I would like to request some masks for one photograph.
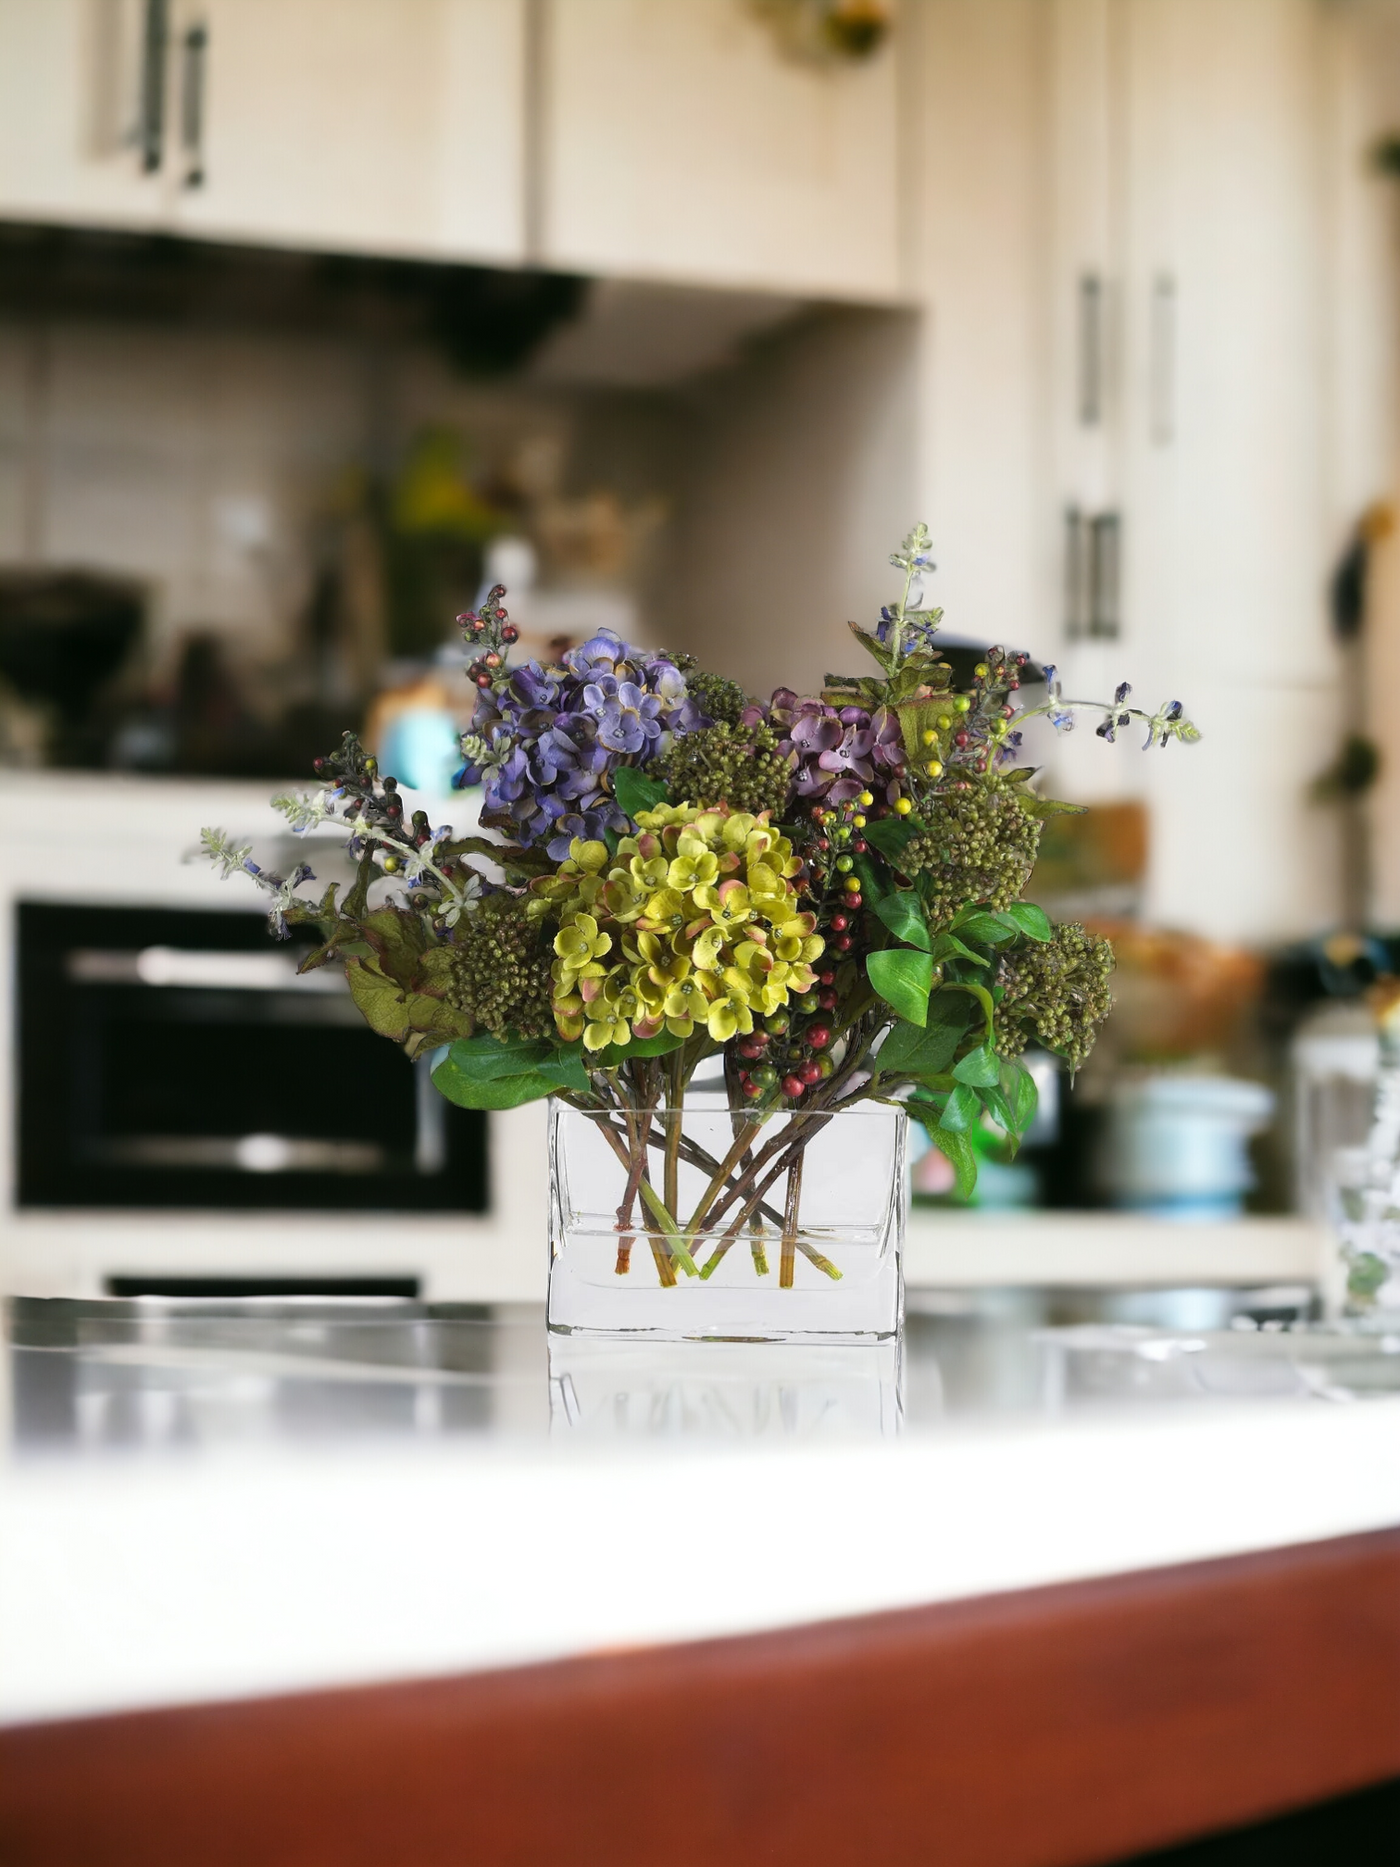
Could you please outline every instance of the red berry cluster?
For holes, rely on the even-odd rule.
[[[478,651],[466,670],[469,679],[480,689],[489,689],[500,677],[507,658],[504,651],[519,640],[519,630],[510,620],[501,603],[506,588],[498,583],[492,587],[480,609],[463,612],[456,618],[469,647]]]
[[[803,1022],[800,1030],[787,1011],[780,1011],[757,1025],[751,1035],[736,1040],[735,1051],[741,1062],[739,1081],[742,1093],[751,1100],[778,1094],[793,1101],[833,1073],[834,1065],[828,1051],[834,1035],[828,1022]],[[808,1015],[836,1007],[836,995],[829,988],[835,976],[830,970],[819,977],[827,989],[802,995],[793,1002],[796,1012]]]

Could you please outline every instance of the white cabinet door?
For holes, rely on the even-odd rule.
[[[162,225],[170,212],[170,173],[162,158],[168,132],[168,90],[161,6],[142,0],[0,0],[0,215],[31,220],[147,228]]]
[[[785,57],[746,0],[546,0],[543,46],[543,256],[550,265],[593,272],[760,287],[879,302],[900,290],[895,56],[888,46],[867,62],[813,66]]]
[[[523,24],[526,0],[0,0],[0,216],[169,230],[239,241],[512,263],[523,257]]]
[[[202,58],[203,75],[196,148],[181,149],[182,184],[196,168],[201,180],[178,189],[177,224],[182,230],[218,237],[341,250],[513,262],[523,253],[523,0],[204,0],[199,6],[185,0],[176,18],[172,56],[184,92]]]

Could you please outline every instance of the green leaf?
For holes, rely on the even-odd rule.
[[[669,800],[667,788],[663,782],[634,767],[623,766],[616,769],[613,775],[614,794],[620,807],[627,816],[635,820],[638,812],[650,810]]]
[[[962,1000],[938,993],[929,1000],[926,1028],[901,1020],[892,1027],[879,1050],[877,1067],[882,1072],[917,1075],[937,1073],[948,1067],[965,1030],[971,1009]]]
[[[863,896],[871,906],[876,906],[890,890],[890,884],[887,871],[883,871],[883,865],[878,866],[867,854],[854,857],[854,872],[861,881]]]
[[[461,1107],[480,1110],[502,1110],[521,1106],[549,1095],[556,1086],[536,1071],[493,1079],[483,1079],[465,1074],[456,1068],[450,1054],[432,1072],[432,1083],[446,1099]]]
[[[532,1073],[554,1057],[556,1047],[544,1041],[513,1038],[501,1040],[487,1033],[480,1033],[470,1038],[453,1043],[448,1058],[455,1072],[465,1080],[484,1083]]]
[[[997,1085],[1000,1077],[1000,1060],[990,1048],[984,1046],[967,1054],[953,1068],[952,1074],[958,1082],[976,1087]]]
[[[1047,942],[1053,939],[1053,927],[1043,909],[1029,902],[1015,902],[996,917],[1010,924],[1016,932],[1038,942]]]
[[[590,1087],[589,1080],[581,1046],[559,1046],[553,1055],[538,1065],[538,1074],[556,1090],[566,1090],[585,1095]]]
[[[983,1086],[977,1090],[983,1107],[1006,1134],[1014,1154],[1019,1145],[1020,1135],[1014,1124],[1014,1113],[999,1087]]]
[[[897,890],[888,894],[875,904],[875,913],[897,938],[911,946],[929,951],[932,941],[922,904],[913,890]]]
[[[946,981],[944,990],[966,993],[974,997],[983,1008],[989,1042],[992,1037],[994,1028],[995,1004],[989,992],[981,985],[971,982],[957,981]]]
[[[977,1120],[980,1114],[980,1102],[976,1091],[964,1084],[959,1084],[948,1096],[939,1125],[940,1129],[953,1132],[964,1132]]]
[[[347,983],[356,1006],[374,1031],[402,1045],[411,1057],[427,1049],[465,1037],[472,1027],[470,1018],[439,998],[406,990],[369,960],[347,959],[345,968]]]
[[[953,935],[945,933],[937,937],[931,950],[935,964],[950,958],[960,958],[985,968],[989,963],[985,956],[976,953]]]
[[[1006,925],[1001,916],[987,911],[973,910],[960,914],[953,923],[954,930],[967,939],[981,944],[999,945],[1015,937],[1016,930]]]
[[[414,983],[419,964],[427,948],[429,938],[419,915],[387,905],[365,915],[359,921],[360,930],[375,952],[380,969],[406,988]]]
[[[956,1194],[964,1200],[969,1199],[976,1185],[978,1167],[977,1156],[969,1138],[965,1132],[952,1131],[936,1125],[926,1125],[930,1140],[949,1161],[954,1169]]]
[[[1031,815],[1042,820],[1065,814],[1084,814],[1087,807],[1023,792],[1019,794],[1019,802]]]
[[[848,626],[855,636],[888,675],[894,670],[894,658],[892,652],[874,636],[862,629],[854,621],[848,621]]]
[[[911,765],[917,765],[939,754],[925,748],[923,733],[935,728],[937,718],[948,714],[949,704],[946,697],[935,696],[929,699],[905,702],[894,707],[901,729],[906,757]]]
[[[869,954],[866,961],[867,974],[874,989],[903,1019],[922,1028],[926,1024],[929,995],[932,984],[933,963],[929,955],[905,948],[886,950]]]
[[[1025,1135],[1035,1117],[1038,1107],[1038,1089],[1032,1074],[1019,1062],[1005,1062],[1001,1074],[1001,1088],[1008,1101],[1013,1118],[1015,1134]]]
[[[911,818],[890,817],[870,822],[862,832],[863,838],[889,861],[897,867],[913,836],[923,827]]]

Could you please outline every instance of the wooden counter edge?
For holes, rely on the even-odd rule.
[[[199,1867],[426,1867],[466,1862],[492,1867],[598,1862],[600,1867],[814,1867],[879,1859],[884,1867],[1082,1867],[1309,1803],[1400,1774],[1400,1529],[1219,1560],[775,1632],[433,1680],[18,1727],[0,1733],[0,1857],[11,1867],[40,1863]],[[688,1565],[696,1587],[714,1561],[817,1561],[813,1552],[699,1550]]]

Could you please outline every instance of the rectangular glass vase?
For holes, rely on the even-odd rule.
[[[720,1095],[691,1092],[681,1109],[582,1111],[552,1100],[549,1125],[550,1206],[548,1327],[555,1332],[655,1338],[863,1343],[897,1336],[902,1318],[902,1242],[907,1199],[906,1118],[900,1110],[869,1103],[835,1111],[732,1112]]]

